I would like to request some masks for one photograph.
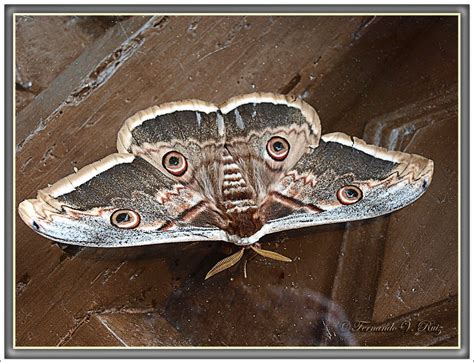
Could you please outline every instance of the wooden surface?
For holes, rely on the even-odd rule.
[[[458,286],[457,201],[457,17],[180,17],[156,16],[99,19],[75,17],[17,17],[16,202],[35,196],[37,189],[115,151],[116,132],[127,117],[150,105],[192,97],[218,103],[234,95],[258,91],[280,92],[299,96],[319,110],[324,133],[341,131],[387,147],[421,154],[435,161],[434,181],[425,195],[412,205],[390,215],[366,221],[318,227],[266,236],[267,246],[293,258],[294,263],[285,264],[254,257],[247,259],[247,278],[243,277],[242,264],[205,282],[204,275],[220,258],[235,251],[231,244],[194,243],[114,249],[62,247],[34,233],[17,217],[16,235],[16,346],[281,346],[358,345],[369,346],[454,346],[458,345],[457,302]]]

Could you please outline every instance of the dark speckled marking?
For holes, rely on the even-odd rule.
[[[131,198],[132,193],[138,190],[143,193],[151,196],[161,189],[171,189],[174,183],[168,178],[164,176],[161,172],[146,161],[140,158],[136,158],[133,162],[127,163],[119,164],[105,171],[83,184],[77,187],[76,190],[58,197],[57,200],[60,202],[80,210],[87,210],[96,207],[104,207],[111,206],[111,200],[115,198]]]
[[[277,105],[270,103],[248,103],[240,106],[224,115],[226,130],[226,134],[227,138],[238,137],[244,137],[253,131],[259,132],[266,128],[273,128],[287,126],[293,123],[299,125],[308,123],[306,119],[298,108],[290,107],[286,105]],[[239,115],[242,120],[245,127],[242,128],[238,119]]]
[[[175,112],[158,116],[155,118],[144,122],[139,126],[132,130],[132,135],[134,140],[132,144],[139,145],[146,142],[153,143],[160,141],[165,142],[170,142],[176,139],[185,140],[192,138],[201,141],[206,141],[219,138],[216,121],[217,115],[215,112],[207,114],[203,112],[195,111],[177,111]]]
[[[295,166],[295,170],[299,173],[303,173],[309,171],[316,176],[320,175],[328,171],[333,170],[339,175],[350,173],[354,174],[354,178],[358,180],[370,180],[368,179],[380,180],[385,179],[398,164],[393,162],[376,158],[354,148],[335,142],[325,142],[321,140],[319,145],[312,154],[307,154],[303,156]]]
[[[203,112],[193,111],[178,111],[160,116],[144,122],[139,126],[132,130],[133,144],[138,145],[145,143],[166,142],[171,142],[176,139],[187,140],[191,138],[202,142],[214,139],[218,140],[222,138],[217,127],[217,120],[219,116],[223,117],[225,125],[225,137],[229,139],[236,137],[245,137],[252,131],[259,132],[266,128],[273,128],[287,126],[291,124],[303,125],[309,123],[298,108],[290,107],[286,105],[277,105],[270,103],[250,103],[239,106],[223,116],[220,111],[207,114]]]

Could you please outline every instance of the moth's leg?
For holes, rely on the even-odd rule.
[[[261,245],[258,243],[254,243],[256,244],[250,246],[241,248],[239,251],[223,259],[216,264],[206,275],[205,280],[231,267],[240,261],[244,253],[245,249],[249,248],[258,254],[264,257],[279,261],[287,262],[291,262],[291,259],[278,253],[272,251],[266,250],[261,249]],[[246,271],[247,260],[245,260],[244,269],[244,278],[247,278],[247,269]]]
[[[245,248],[241,248],[239,251],[223,259],[216,264],[207,274],[205,278],[205,280],[220,272],[221,272],[231,267],[237,263],[242,257],[244,253]]]
[[[289,258],[278,253],[268,250],[263,250],[260,245],[256,246],[250,246],[250,247],[253,251],[262,256],[275,260],[287,262],[293,261]]]

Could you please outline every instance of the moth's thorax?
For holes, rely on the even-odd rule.
[[[227,219],[228,226],[226,231],[233,235],[244,237],[252,235],[262,227],[262,223],[257,216],[258,207],[256,201],[256,191],[249,181],[243,168],[240,162],[233,157],[225,146],[222,153],[221,176],[220,192],[221,208]]]

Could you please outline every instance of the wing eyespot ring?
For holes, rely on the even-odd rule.
[[[336,195],[340,203],[345,205],[349,205],[354,204],[362,199],[363,195],[362,190],[356,186],[352,185],[347,185],[342,187],[337,191]]]
[[[128,209],[121,209],[115,211],[111,216],[110,221],[112,225],[117,227],[121,229],[132,229],[137,227],[140,223],[140,215],[136,212],[132,210]]]
[[[169,173],[175,176],[181,176],[187,171],[188,165],[186,158],[180,153],[176,151],[170,151],[164,155],[162,160],[163,166]]]
[[[290,146],[289,142],[285,139],[281,137],[275,136],[270,139],[267,143],[266,149],[270,157],[276,161],[283,161],[288,155],[290,150]]]

